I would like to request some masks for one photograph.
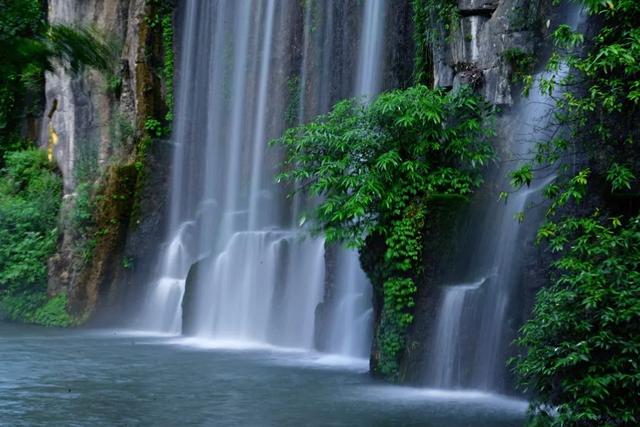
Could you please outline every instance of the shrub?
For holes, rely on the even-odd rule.
[[[553,249],[563,255],[555,264],[558,278],[553,285],[538,294],[533,318],[523,326],[518,344],[528,348],[528,352],[517,360],[516,368],[525,390],[535,392],[532,403],[534,424],[545,426],[637,426],[640,422],[640,291],[640,217],[635,217],[624,226],[617,220],[607,225],[599,216],[571,218],[547,228],[545,232]]]
[[[35,148],[6,154],[6,167],[0,173],[0,310],[11,320],[38,321],[35,314],[46,302],[47,259],[55,252],[58,237],[57,222],[62,193],[61,179],[54,170],[45,153]]]

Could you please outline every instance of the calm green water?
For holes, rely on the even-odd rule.
[[[368,377],[364,363],[313,354],[264,348],[221,349],[212,344],[166,337],[153,337],[110,331],[84,331],[56,330],[4,324],[0,323],[0,425],[95,426],[134,425],[187,426],[194,425],[229,426],[376,426],[479,427],[518,427],[523,425],[524,403],[479,393],[457,393],[393,387],[374,382]],[[226,348],[234,343],[223,343]]]

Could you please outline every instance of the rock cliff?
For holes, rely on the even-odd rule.
[[[116,49],[119,59],[110,75],[89,70],[75,77],[60,69],[46,75],[46,100],[45,119],[41,130],[40,145],[47,148],[62,172],[64,183],[64,201],[61,217],[62,236],[57,254],[49,262],[49,295],[67,291],[71,313],[87,319],[93,316],[97,304],[109,302],[113,283],[119,282],[133,267],[132,255],[125,250],[127,240],[136,241],[133,235],[145,232],[151,237],[160,218],[152,213],[158,210],[162,193],[156,190],[154,202],[143,196],[154,191],[140,191],[151,182],[162,186],[162,168],[158,167],[153,155],[163,149],[141,150],[141,142],[145,135],[144,120],[163,114],[165,93],[158,65],[162,59],[162,39],[159,26],[152,23],[159,2],[144,0],[88,0],[80,2],[73,0],[50,0],[48,4],[49,22],[93,28]],[[135,250],[144,250],[143,245],[131,243]]]

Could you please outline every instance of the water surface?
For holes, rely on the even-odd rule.
[[[526,406],[523,402],[475,392],[450,392],[388,386],[371,380],[366,371],[366,362],[310,353],[229,342],[208,342],[164,336],[152,336],[114,331],[60,330],[0,323],[0,425],[38,425],[93,426],[131,425],[292,426],[392,426],[463,427],[522,427]]]

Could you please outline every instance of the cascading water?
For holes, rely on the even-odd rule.
[[[429,369],[428,376],[433,386],[440,388],[446,388],[455,383],[459,383],[461,379],[461,362],[460,357],[461,345],[459,339],[460,327],[463,315],[463,310],[467,292],[476,290],[483,285],[486,278],[473,283],[465,283],[449,287],[443,293],[442,301],[436,324],[436,333],[433,343],[432,363]]]
[[[539,212],[528,212],[524,225],[515,219],[530,206],[539,205],[542,201],[541,191],[555,178],[551,175],[538,178],[527,188],[510,195],[505,204],[492,204],[481,208],[483,220],[471,222],[480,231],[471,242],[474,249],[463,258],[467,261],[459,271],[463,279],[458,283],[442,288],[427,364],[425,381],[428,385],[443,388],[470,388],[505,392],[506,384],[505,362],[516,325],[512,324],[510,313],[517,299],[522,273],[522,260],[527,250],[527,245],[535,234],[535,225],[540,221]],[[531,95],[505,117],[511,124],[504,139],[505,151],[502,156],[506,160],[496,173],[502,189],[510,185],[504,178],[533,154],[537,143],[552,133],[562,131],[552,122],[553,99],[533,89]],[[574,28],[580,23],[581,10],[574,6],[567,14],[566,22]],[[564,64],[558,74],[562,78],[570,71]],[[536,83],[548,75],[543,72],[535,76]]]
[[[159,255],[156,278],[151,283],[141,319],[142,327],[172,333],[181,333],[183,299],[189,297],[189,333],[210,339],[256,341],[291,347],[313,348],[316,325],[315,309],[323,301],[325,276],[325,245],[323,239],[303,239],[295,225],[295,209],[305,201],[290,201],[274,182],[281,154],[267,148],[267,141],[281,134],[295,111],[298,124],[328,110],[337,99],[353,95],[372,97],[381,90],[382,82],[385,1],[375,0],[360,2],[309,1],[304,3],[302,34],[296,33],[298,0],[224,0],[203,2],[188,0],[181,5],[182,25],[173,141],[174,145],[167,243]],[[358,357],[367,356],[372,328],[371,291],[355,253],[340,249],[335,263],[336,286],[331,317],[325,320],[327,351]],[[296,62],[293,46],[301,35],[303,42],[300,61]],[[298,82],[298,105],[293,105],[292,82]],[[361,33],[359,47],[350,48],[351,39]],[[359,20],[348,19],[353,10],[362,15]],[[186,278],[195,263],[199,274]],[[336,86],[335,79],[355,83]],[[363,22],[359,32],[352,22]],[[353,57],[357,57],[358,67],[353,67]]]

